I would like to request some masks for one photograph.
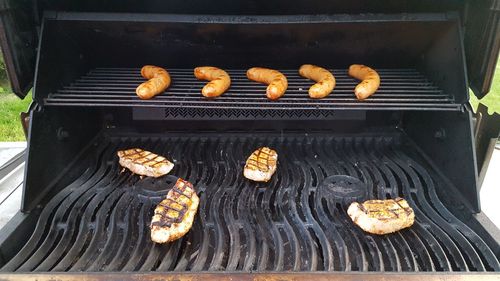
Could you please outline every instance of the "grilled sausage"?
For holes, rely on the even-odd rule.
[[[170,86],[171,80],[169,73],[165,69],[155,66],[149,65],[145,65],[141,70],[141,75],[145,78],[150,80],[143,83],[136,88],[136,94],[142,99],[150,99],[159,94],[163,92]]]
[[[357,85],[355,89],[355,94],[358,100],[362,100],[374,94],[378,88],[380,84],[380,78],[377,72],[371,68],[367,66],[363,65],[354,64],[349,67],[349,75],[359,80],[363,81]]]
[[[409,205],[407,201],[402,198],[395,198],[397,199],[375,200],[368,200],[363,203],[353,202],[348,208],[347,212],[353,222],[365,231],[374,234],[385,234],[392,233],[411,226],[414,222],[415,216],[413,209]]]
[[[197,79],[204,80],[209,80],[210,82],[205,85],[202,90],[202,95],[209,98],[212,97],[216,97],[222,95],[229,87],[231,82],[230,77],[227,72],[221,69],[215,67],[207,66],[202,67],[198,67],[194,69],[194,74]]]
[[[288,84],[286,77],[279,71],[265,68],[258,67],[254,67],[247,70],[247,75],[248,79],[258,82],[268,84],[266,91],[266,95],[269,99],[274,100],[278,99],[283,96],[287,88]]]
[[[300,75],[306,78],[316,81],[317,83],[311,86],[308,91],[311,98],[323,98],[329,95],[333,90],[335,86],[336,82],[334,76],[327,70],[318,66],[313,65],[309,64],[305,64],[300,67],[299,72]]]
[[[166,198],[159,203],[155,209],[150,226],[151,232],[151,240],[157,243],[164,243],[173,241],[178,239],[185,235],[191,228],[199,205],[199,199],[193,186],[190,182],[184,180],[179,178],[174,186],[167,194]]]

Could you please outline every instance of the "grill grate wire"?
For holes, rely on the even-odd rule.
[[[146,107],[165,108],[180,116],[198,113],[204,115],[203,111],[229,111],[228,115],[237,118],[242,111],[272,111],[271,117],[276,116],[283,112],[292,112],[306,114],[317,111],[324,115],[330,111],[343,109],[362,110],[460,110],[461,105],[455,102],[452,96],[444,92],[416,70],[410,69],[382,69],[378,70],[381,77],[381,86],[373,96],[363,101],[358,101],[353,92],[355,87],[359,82],[347,74],[346,70],[332,69],[337,84],[332,94],[322,99],[310,99],[308,95],[308,89],[315,82],[299,76],[296,70],[281,70],[287,77],[289,85],[288,89],[283,97],[276,101],[268,100],[265,96],[266,86],[246,79],[245,70],[231,69],[227,70],[231,77],[232,83],[230,89],[221,96],[213,99],[205,99],[200,92],[206,81],[200,81],[195,78],[191,69],[168,69],[172,79],[172,84],[166,92],[148,100],[140,100],[135,93],[136,87],[146,80],[140,76],[139,68],[97,68],[55,92],[49,94],[44,103],[50,106],[100,106],[123,107]],[[177,112],[182,108],[184,112]]]

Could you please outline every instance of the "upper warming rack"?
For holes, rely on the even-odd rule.
[[[277,112],[304,112],[309,115],[313,111],[321,112],[322,116],[329,114],[336,110],[348,109],[353,110],[460,110],[460,104],[454,101],[452,96],[444,92],[415,69],[377,69],[381,78],[381,86],[373,96],[363,101],[358,101],[353,92],[354,87],[360,82],[348,76],[346,69],[335,69],[331,70],[336,79],[336,86],[333,92],[328,97],[321,99],[311,99],[308,95],[308,89],[314,82],[300,76],[297,70],[281,70],[287,77],[289,85],[288,89],[283,97],[275,101],[268,100],[265,95],[266,85],[261,84],[248,80],[244,69],[225,69],[231,76],[232,83],[230,89],[220,97],[213,99],[208,99],[202,96],[200,92],[206,81],[199,81],[194,77],[192,69],[168,69],[173,82],[166,92],[149,100],[140,100],[135,93],[136,87],[146,80],[140,76],[140,68],[97,68],[55,92],[50,94],[44,100],[44,104],[50,106],[94,106],[127,107],[148,107],[163,108],[167,111],[172,110],[188,112],[192,114],[197,111],[210,112],[217,115],[217,111],[258,112],[268,111]]]

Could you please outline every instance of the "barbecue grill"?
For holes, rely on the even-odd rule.
[[[499,32],[498,2],[406,1],[379,3],[320,1],[261,3],[254,1],[211,3],[180,1],[137,3],[130,1],[74,1],[68,4],[55,1],[2,1],[0,33],[7,68],[16,93],[22,97],[33,84],[33,102],[29,111],[28,150],[21,211],[0,231],[0,279],[35,278],[43,280],[54,278],[111,280],[172,278],[176,280],[285,279],[381,279],[453,279],[488,280],[500,278],[500,231],[482,214],[478,195],[476,151],[473,130],[473,115],[468,102],[470,86],[479,97],[487,94],[498,52]],[[200,197],[200,206],[192,229],[182,238],[169,244],[155,244],[150,240],[149,225],[155,207],[180,177],[193,183]],[[351,201],[404,197],[415,211],[415,225],[393,234],[379,236],[365,233],[345,213]],[[116,151],[136,147],[162,154],[176,165],[167,177],[143,178],[121,170]],[[254,183],[243,178],[243,167],[249,154],[261,145],[271,147],[279,153],[278,170],[269,183]],[[149,100],[139,100],[134,90],[143,80],[139,68],[146,64],[162,65],[171,73],[172,85],[166,92]],[[298,67],[306,62],[329,68],[338,81],[333,93],[324,99],[311,100],[306,93],[312,82],[298,75]],[[265,86],[246,79],[245,70],[256,65],[278,69],[288,77],[289,87],[282,99],[271,101],[265,97]],[[193,76],[194,66],[213,65],[226,69],[233,81],[227,93],[213,100],[199,94],[204,83]],[[381,76],[381,86],[372,97],[359,102],[352,91],[358,82],[347,74],[347,67],[355,62],[373,66]]]

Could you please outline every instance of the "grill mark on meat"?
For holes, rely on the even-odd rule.
[[[398,218],[400,217],[399,214],[396,209],[390,209],[389,211],[395,215],[397,219]]]
[[[133,149],[122,150],[117,153],[120,160],[120,164],[134,173],[147,176],[158,177],[167,174],[175,165],[169,161],[164,157],[151,152],[143,150],[139,148],[131,148]]]
[[[160,243],[164,243],[173,241],[178,239],[185,235],[191,228],[199,205],[199,199],[192,184],[179,178],[174,186],[167,194],[165,199],[157,205],[150,225],[152,242]]]
[[[132,150],[127,150],[123,151],[123,156],[127,157],[131,159],[133,163],[146,165],[147,164],[150,166],[157,166],[157,165],[162,163],[165,159],[164,157],[158,155],[151,152],[139,149],[133,149],[134,153],[127,153]],[[154,159],[149,159],[147,158],[151,155],[155,155]],[[148,164],[150,163],[155,163],[153,164]],[[156,159],[161,158],[158,160]]]
[[[404,199],[399,197],[394,200],[396,203],[397,204],[401,207],[401,209],[405,211],[407,215],[411,214],[412,210],[411,212],[410,208],[404,206],[400,204]]]
[[[132,160],[133,163],[137,163],[135,159],[134,159],[137,154],[139,157],[141,152],[142,154],[143,150],[137,149],[128,149],[130,150],[120,151],[119,150],[120,157],[126,157]],[[132,153],[128,153],[133,150],[134,152]]]
[[[278,155],[275,151],[267,147],[261,147],[252,152],[246,162],[244,169],[244,176],[250,180],[259,181],[269,181],[271,177],[274,173],[277,167],[277,159]]]
[[[179,203],[171,199],[167,198],[159,203],[159,205],[165,208],[170,208],[176,211],[180,211],[179,212],[183,210],[183,208],[187,208],[188,206],[184,204]],[[180,208],[175,208],[174,206],[176,205],[180,205]],[[164,201],[168,201],[168,203],[166,202]]]
[[[157,156],[156,157],[142,164],[147,164],[151,166],[156,166],[161,163],[164,159],[163,157]],[[161,158],[158,160],[156,159]]]
[[[162,161],[166,159],[162,157],[159,157],[157,154],[156,157],[152,159],[150,159],[146,158],[154,153],[148,152],[144,155],[141,156],[143,157],[138,159],[142,161],[137,161],[134,163],[141,164],[152,166],[156,166],[162,162]],[[160,160],[156,160],[156,159],[160,158]]]
[[[171,189],[167,195],[167,197],[170,195],[170,198],[165,198],[159,204],[163,209],[159,212],[155,211],[155,215],[160,215],[160,220],[152,222],[150,226],[169,227],[174,223],[179,223],[183,220],[186,213],[189,208],[189,204],[182,203],[191,201],[191,197],[194,193],[194,189],[186,184],[177,182],[175,186]],[[178,205],[182,208],[176,208],[172,205]],[[174,213],[175,212],[175,216],[169,215]]]
[[[173,190],[176,192],[189,198],[192,196],[193,192],[193,190],[185,185],[183,189],[179,189],[176,185],[175,187],[174,185]]]
[[[400,198],[395,199],[377,200],[368,200],[363,203],[353,202],[348,208],[347,212],[353,222],[369,233],[378,234],[384,234],[391,233],[412,225],[414,221],[414,212],[404,199]]]
[[[267,172],[270,170],[269,165],[269,160],[271,160],[272,162],[271,155],[271,151],[265,148],[261,148],[256,151],[252,153],[252,155],[248,160],[248,167],[253,169],[257,169],[263,171],[263,172]]]
[[[363,204],[359,203],[357,203],[360,210],[364,212],[366,214],[368,214],[368,210],[365,208]]]

